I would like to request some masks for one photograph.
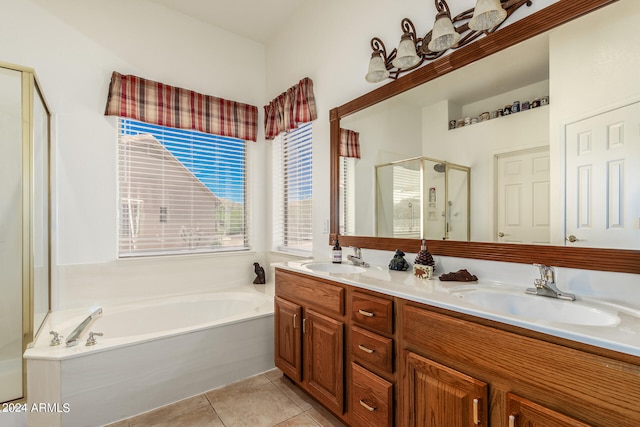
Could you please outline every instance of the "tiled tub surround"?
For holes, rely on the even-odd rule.
[[[435,257],[436,270],[431,280],[424,281],[413,276],[412,271],[401,272],[388,270],[386,266],[393,255],[389,251],[363,251],[363,259],[372,265],[364,274],[354,274],[314,272],[304,266],[312,260],[278,263],[278,268],[327,279],[401,298],[532,330],[567,339],[640,357],[640,276],[632,274],[556,268],[556,282],[559,289],[576,294],[578,300],[592,301],[605,309],[618,315],[620,322],[611,326],[590,326],[551,322],[544,318],[520,317],[480,308],[462,300],[451,293],[451,289],[466,285],[461,282],[442,282],[437,279],[439,275],[464,268],[479,277],[479,281],[467,285],[503,288],[518,292],[533,286],[533,280],[539,278],[538,269],[532,265],[476,260],[448,257]],[[416,254],[406,254],[405,259],[412,263]],[[313,262],[330,262],[329,258]]]
[[[272,285],[260,288],[252,286],[206,294],[197,294],[143,301],[133,304],[103,306],[103,316],[97,319],[90,330],[103,333],[95,346],[85,347],[84,338],[78,346],[67,348],[63,346],[49,347],[51,329],[66,337],[92,310],[75,309],[52,313],[33,346],[26,351],[28,377],[29,403],[43,402],[67,404],[70,410],[57,413],[28,413],[29,426],[71,426],[100,425],[130,417],[273,368],[273,308]]]

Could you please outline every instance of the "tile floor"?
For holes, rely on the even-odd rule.
[[[108,427],[168,426],[193,427],[277,427],[341,427],[345,425],[304,393],[289,380],[283,376],[280,370],[276,369],[267,372],[152,411],[138,416],[109,425]]]

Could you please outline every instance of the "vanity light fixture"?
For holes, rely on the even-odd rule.
[[[524,5],[531,6],[533,0],[477,0],[476,7],[465,11],[452,18],[449,7],[446,0],[434,0],[437,14],[432,30],[422,37],[418,37],[413,22],[408,18],[404,18],[401,22],[401,27],[403,32],[399,46],[388,54],[382,40],[375,36],[371,41],[372,53],[367,74],[365,78],[368,82],[375,83],[383,81],[388,78],[397,79],[401,73],[415,69],[427,61],[436,59],[444,54],[448,49],[456,49],[471,43],[483,34],[488,34],[497,30],[507,17]]]

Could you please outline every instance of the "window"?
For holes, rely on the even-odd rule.
[[[246,142],[240,139],[154,125],[127,119],[120,119],[119,154],[119,257],[240,250],[248,249],[246,210]]]
[[[339,235],[355,235],[355,158],[349,157],[340,157],[340,225]]]
[[[310,254],[312,250],[312,127],[310,122],[300,126],[296,129],[281,134],[274,139],[273,150],[274,190],[274,226],[273,231],[274,249],[289,252],[295,252],[306,255]]]

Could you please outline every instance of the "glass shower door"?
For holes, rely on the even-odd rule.
[[[23,176],[22,86],[22,72],[0,68],[0,184],[0,249],[0,403],[23,397],[23,382],[22,361],[23,341],[22,337],[23,327],[23,223],[24,219]]]

